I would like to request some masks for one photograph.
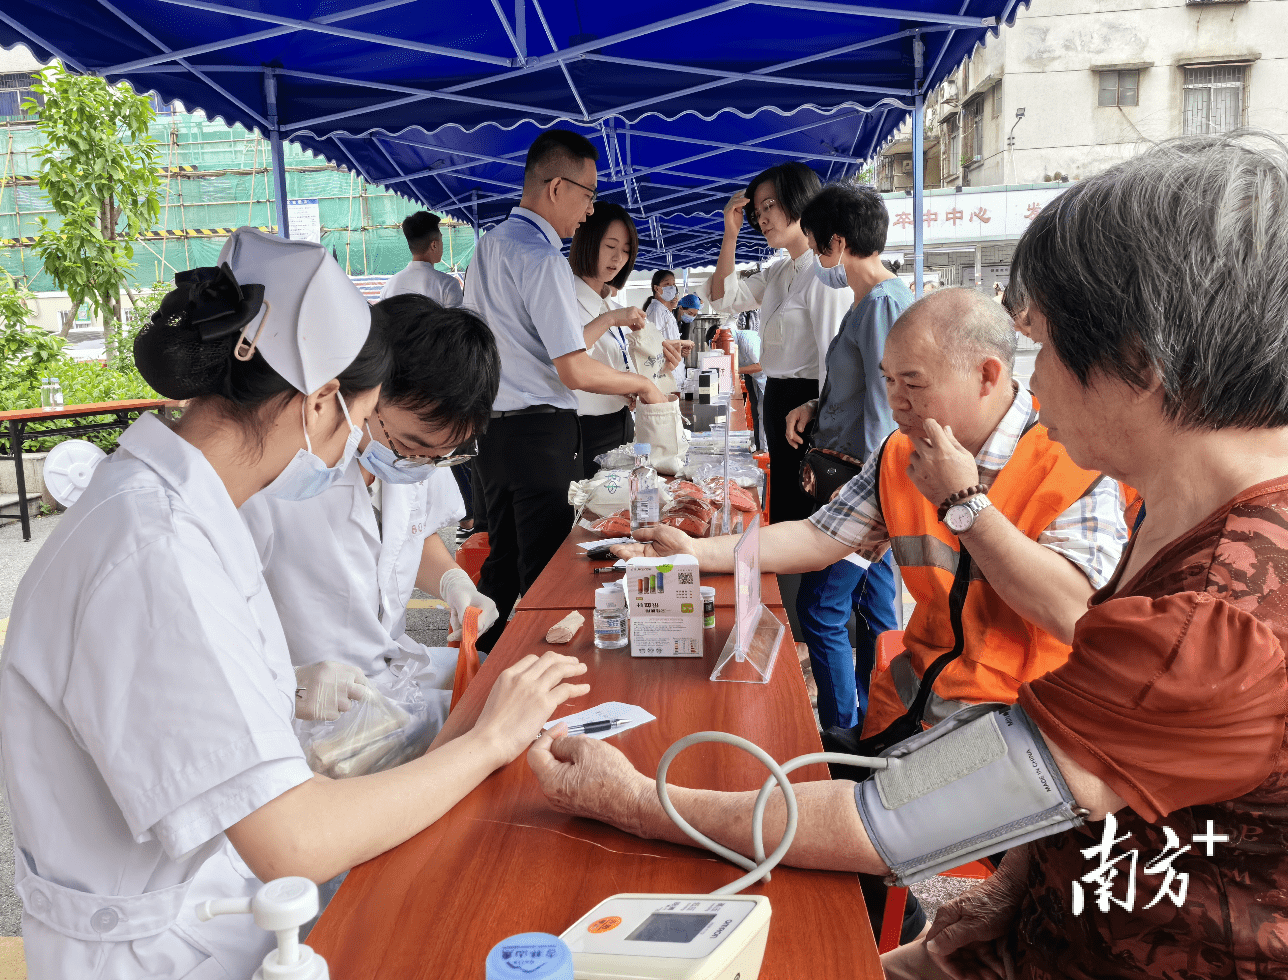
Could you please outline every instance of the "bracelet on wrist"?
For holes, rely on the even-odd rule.
[[[987,493],[987,489],[983,484],[978,484],[952,494],[943,502],[939,505],[937,514],[939,521],[943,521],[949,508],[975,495]]]

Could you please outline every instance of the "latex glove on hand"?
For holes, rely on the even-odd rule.
[[[568,736],[566,726],[559,724],[537,739],[528,752],[528,763],[553,808],[567,814],[595,819],[637,836],[647,836],[645,815],[649,808],[658,809],[655,781],[637,770],[620,750],[604,741],[582,736]]]
[[[478,630],[481,636],[498,620],[499,612],[494,601],[477,590],[464,569],[457,567],[446,570],[440,579],[438,594],[450,606],[450,633],[447,640],[459,640],[462,635],[462,625],[466,608],[474,607],[480,610]]]
[[[318,721],[333,721],[359,701],[366,698],[370,690],[362,671],[353,666],[333,661],[325,661],[295,668],[297,682],[295,708],[296,717],[303,720]]]

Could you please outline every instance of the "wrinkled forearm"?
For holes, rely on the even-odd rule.
[[[798,808],[797,832],[783,862],[793,867],[884,874],[889,871],[869,841],[855,803],[853,782],[843,780],[794,784]],[[757,793],[753,791],[734,793],[669,786],[669,796],[678,813],[695,828],[718,843],[747,856],[753,857],[752,815]],[[642,837],[682,844],[696,844],[664,812],[653,785],[638,791],[635,810],[624,829]],[[764,819],[764,852],[769,855],[780,842],[786,823],[786,806],[781,792],[776,787],[767,802]]]

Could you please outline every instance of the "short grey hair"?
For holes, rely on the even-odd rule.
[[[949,361],[959,371],[973,371],[985,358],[994,357],[1001,361],[1009,377],[1013,370],[1017,342],[1013,321],[1001,305],[984,293],[967,287],[950,287],[935,290],[910,306],[899,319],[901,324],[924,318]]]
[[[1161,380],[1164,412],[1178,427],[1193,429],[1278,427],[1288,425],[1288,166],[1288,147],[1276,136],[1260,130],[1243,130],[1222,136],[1173,139],[1074,186],[1044,208],[1022,236],[1013,261],[1012,278],[1049,323],[1049,346],[1085,388],[1099,375],[1119,379],[1140,391]]]

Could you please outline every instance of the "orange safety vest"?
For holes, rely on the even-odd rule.
[[[883,448],[878,487],[881,509],[904,585],[917,603],[903,635],[904,652],[872,679],[863,736],[878,734],[903,715],[917,694],[920,678],[938,657],[952,650],[955,641],[949,614],[949,596],[959,558],[959,539],[938,519],[937,504],[926,500],[906,474],[913,446],[906,435],[895,431]],[[1016,702],[1018,687],[1060,666],[1069,657],[1071,647],[1018,616],[973,566],[962,614],[964,645],[962,654],[944,668],[935,682],[923,720],[931,725],[969,703]],[[1104,477],[1074,465],[1062,446],[1048,438],[1046,428],[1037,422],[1028,429],[989,490],[990,503],[1028,537],[1035,540],[1055,519]]]

